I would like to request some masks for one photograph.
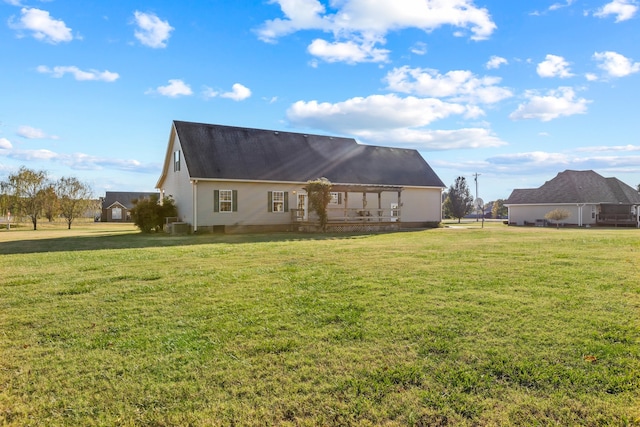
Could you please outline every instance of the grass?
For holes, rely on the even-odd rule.
[[[56,226],[33,231],[23,228],[0,233],[0,425],[128,425],[157,426],[180,425],[358,425],[463,425],[640,425],[640,238],[639,230],[518,228],[469,222],[451,228],[372,235],[312,235],[290,234],[235,236],[204,235],[194,236],[141,235],[129,225],[81,224],[69,231]]]

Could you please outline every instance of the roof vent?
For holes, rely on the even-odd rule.
[[[278,131],[274,131],[274,134],[277,135],[280,133]]]

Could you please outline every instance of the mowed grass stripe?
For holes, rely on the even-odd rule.
[[[638,230],[513,228],[494,224],[374,235],[314,235],[188,236],[142,235],[130,228],[89,224],[65,234],[59,230],[0,232],[0,423],[10,425],[527,425],[631,425],[640,422],[640,283],[640,237]]]

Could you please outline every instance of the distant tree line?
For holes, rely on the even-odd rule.
[[[38,171],[29,169],[23,166],[15,173],[9,175],[6,181],[0,181],[0,209],[2,215],[7,215],[10,211],[12,216],[19,217],[26,216],[30,218],[34,230],[37,230],[38,220],[43,217],[51,221],[60,216],[64,217],[69,230],[75,219],[84,216],[87,211],[92,208],[97,208],[97,201],[93,199],[92,187],[75,177],[63,177],[53,182],[45,171]]]

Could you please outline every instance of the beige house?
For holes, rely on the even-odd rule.
[[[329,230],[336,231],[380,230],[434,226],[441,221],[441,195],[444,184],[418,152],[413,150],[357,144],[355,139],[175,121],[172,124],[162,173],[156,186],[162,197],[173,197],[178,209],[180,222],[187,223],[191,231],[240,232],[265,231],[314,230],[318,219],[310,211],[305,187],[308,181],[323,177],[332,182],[332,199],[329,205]]]
[[[640,193],[632,187],[615,178],[606,178],[591,170],[583,171],[568,170],[558,174],[556,177],[536,189],[515,189],[505,203],[509,211],[509,225],[534,225],[541,226],[548,225],[544,215],[555,209],[565,209],[570,213],[570,217],[563,221],[566,225],[581,226],[627,226],[640,227]]]

